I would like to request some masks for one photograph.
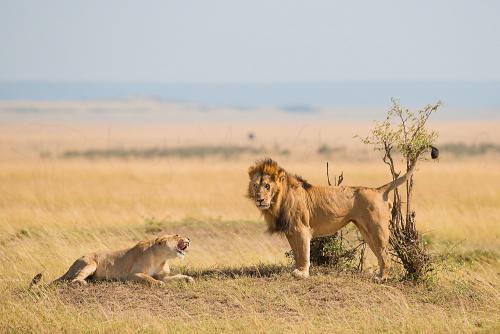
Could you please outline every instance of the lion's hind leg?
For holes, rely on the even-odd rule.
[[[371,217],[366,218],[368,219],[354,222],[364,239],[376,257],[379,267],[379,273],[372,279],[377,283],[383,283],[387,278],[387,270],[390,265],[388,250],[389,236],[389,232],[388,227],[378,223]]]
[[[88,277],[94,274],[97,268],[97,264],[95,260],[84,256],[75,261],[64,275],[54,281],[54,283],[64,281],[68,281],[74,283],[86,284],[88,283],[84,280]]]

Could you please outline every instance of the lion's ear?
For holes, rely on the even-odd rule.
[[[284,182],[286,177],[286,174],[284,170],[280,170],[278,173],[277,178],[278,181],[279,179],[279,182]]]
[[[256,166],[251,166],[250,168],[249,166],[248,173],[249,177],[252,178],[252,177],[255,173],[257,168]]]

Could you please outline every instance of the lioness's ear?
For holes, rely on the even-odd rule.
[[[167,242],[165,238],[161,237],[157,237],[154,242],[157,245],[166,245]]]

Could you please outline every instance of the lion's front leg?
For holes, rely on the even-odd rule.
[[[293,231],[286,235],[292,249],[294,255],[295,263],[295,269],[292,273],[293,277],[300,279],[304,279],[309,277],[310,259],[310,247],[311,233],[309,229],[302,229],[297,231]]]
[[[295,243],[295,239],[293,238],[291,234],[286,234],[286,237],[288,241],[291,248],[292,253],[294,260],[294,264],[298,263],[297,262],[297,252]]]

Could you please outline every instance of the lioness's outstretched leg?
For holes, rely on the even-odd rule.
[[[160,272],[156,273],[153,277],[154,278],[164,282],[175,280],[177,280],[184,281],[189,283],[194,282],[193,278],[189,276],[180,274],[170,276],[170,269],[168,263],[165,263],[165,264]]]
[[[292,231],[287,234],[287,238],[291,246],[294,253],[295,263],[295,269],[292,273],[293,276],[301,279],[309,277],[310,259],[310,246],[311,234],[308,229],[302,229],[300,230]]]
[[[55,282],[67,281],[80,283],[84,284],[88,283],[84,280],[95,272],[97,267],[97,263],[91,258],[84,256],[75,261],[64,275],[54,281]]]
[[[167,274],[157,273],[159,274],[155,274],[154,277],[159,280],[165,282],[178,280],[176,281],[182,281],[190,283],[194,282],[194,279],[191,277],[186,275],[180,274],[169,276],[171,275]]]
[[[144,273],[133,273],[128,276],[128,280],[134,281],[134,282],[152,285],[157,286],[165,284],[163,282],[152,277]]]

